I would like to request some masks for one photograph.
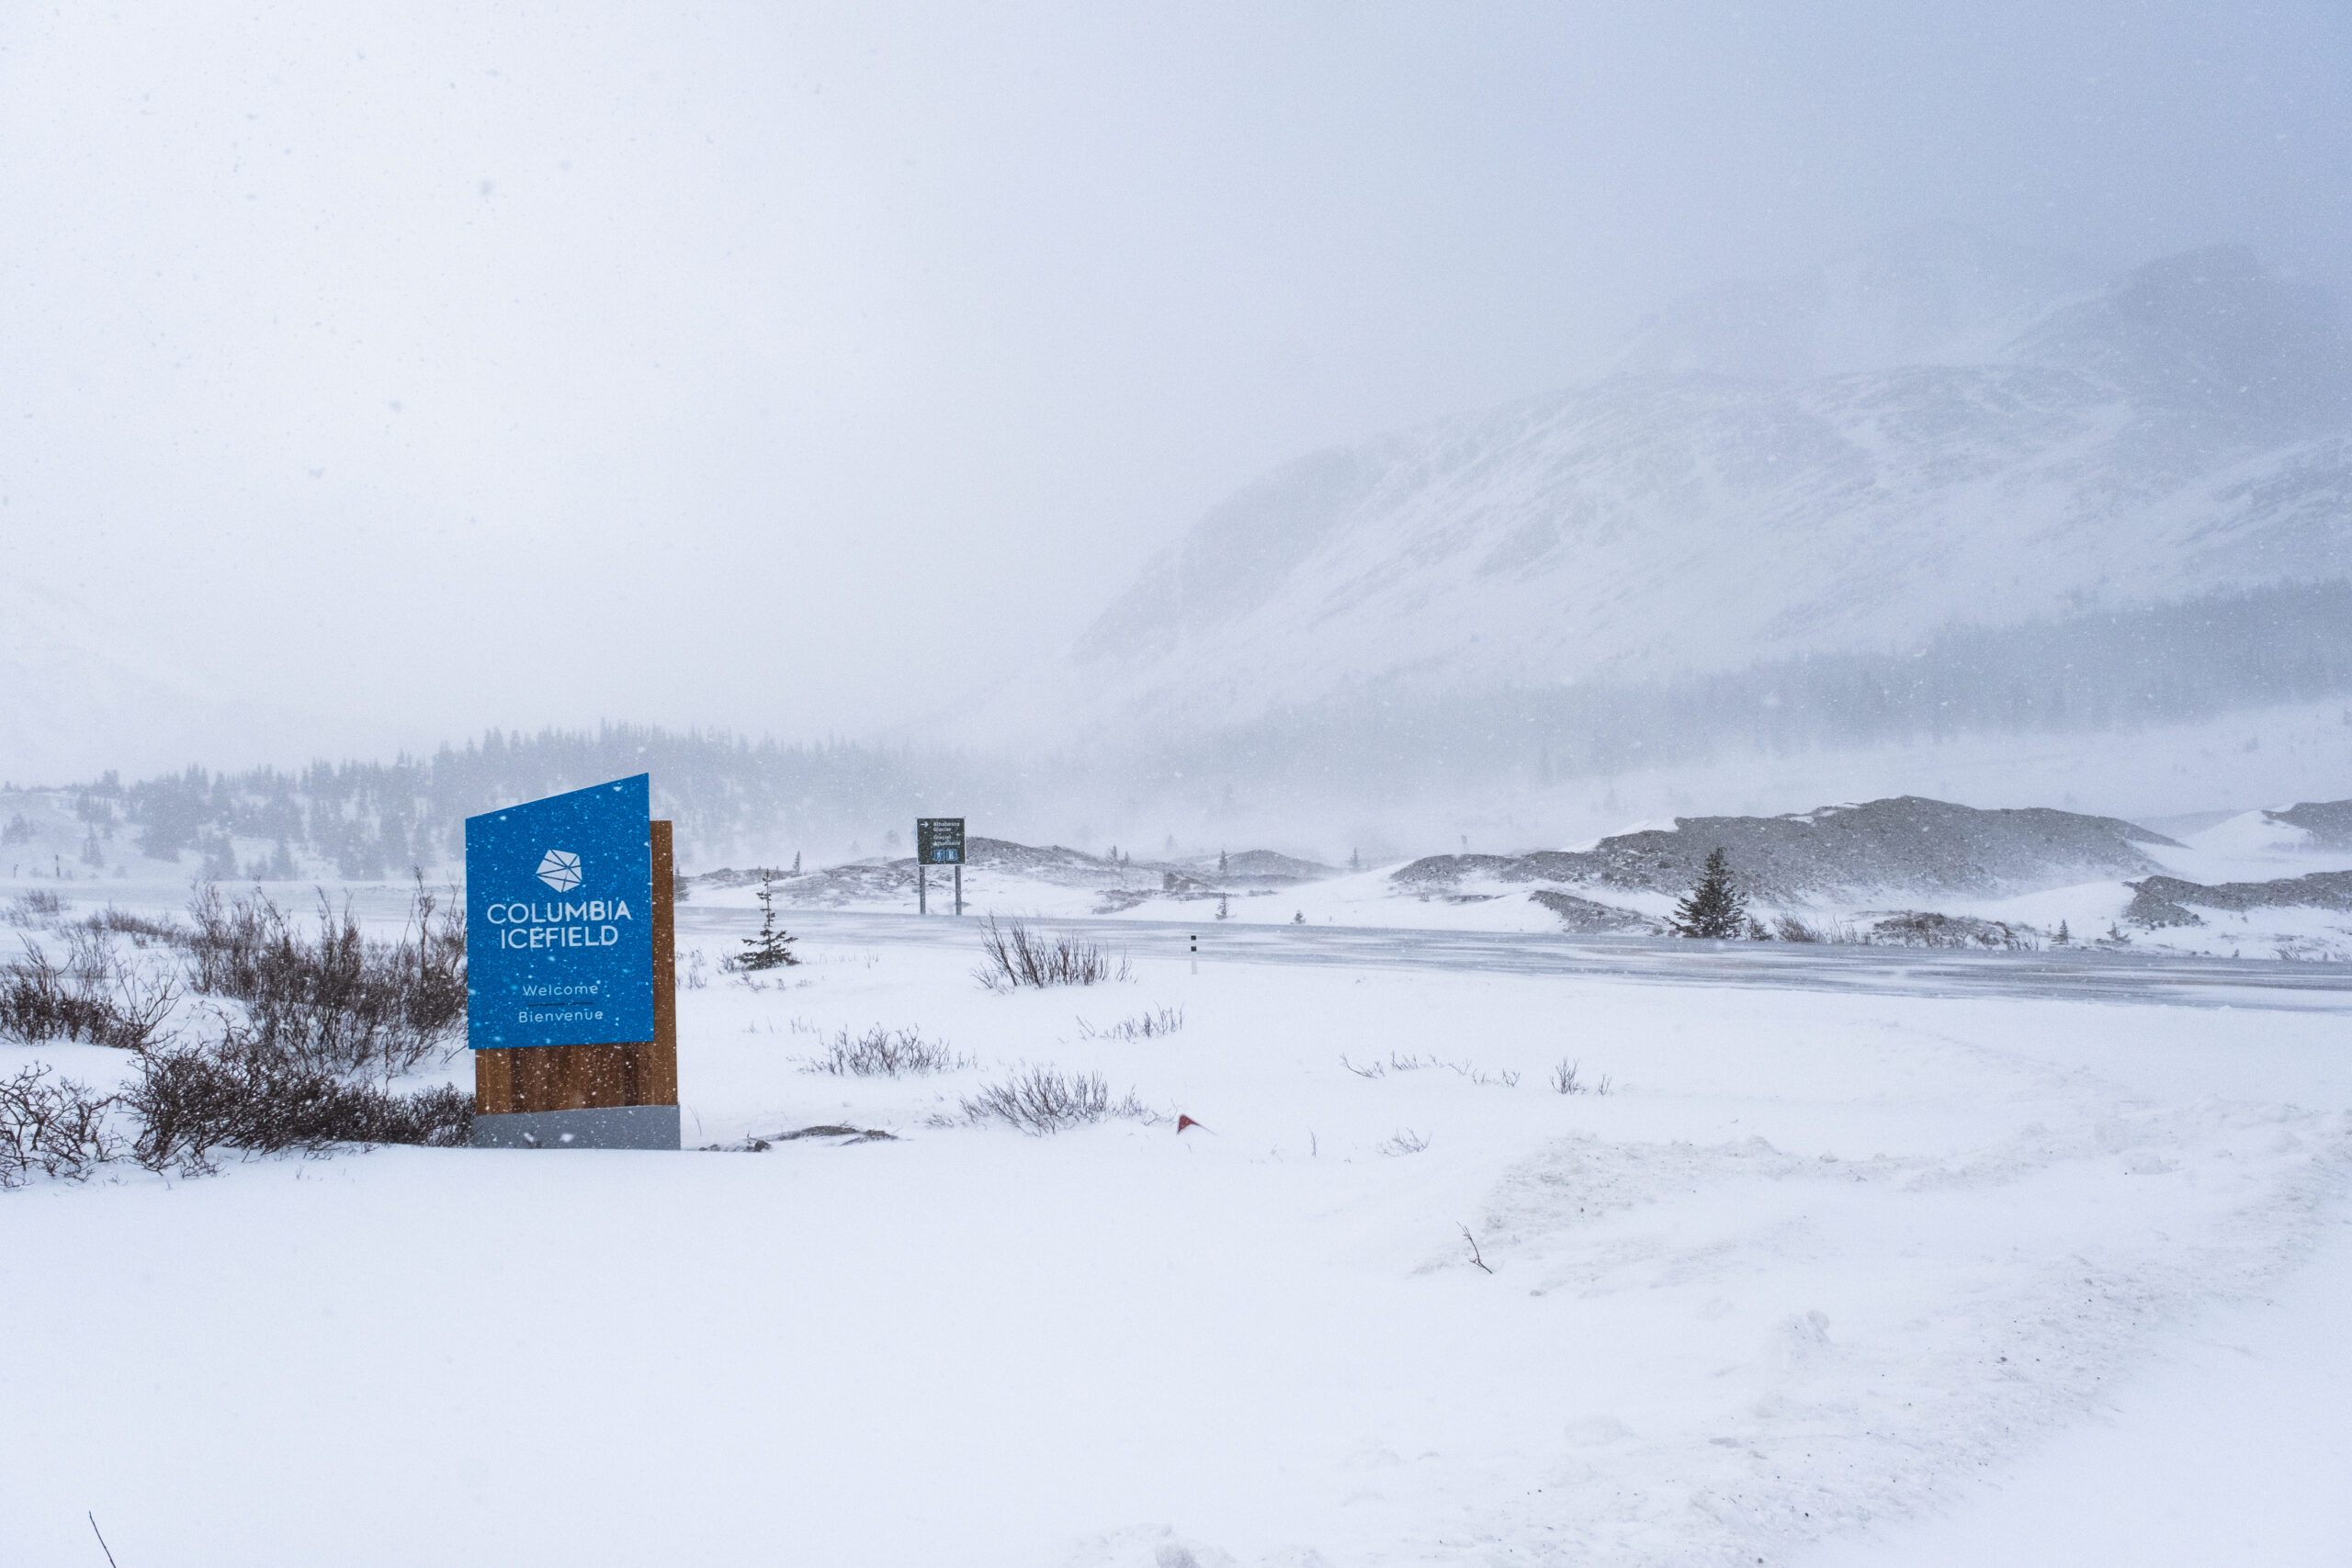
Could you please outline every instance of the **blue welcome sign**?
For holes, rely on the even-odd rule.
[[[650,1042],[654,1037],[652,963],[653,935],[650,775],[639,775],[468,818],[465,825],[468,903],[469,1045],[478,1049]]]

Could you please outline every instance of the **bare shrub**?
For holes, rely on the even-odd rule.
[[[1429,1137],[1407,1127],[1377,1146],[1379,1152],[1390,1156],[1400,1156],[1417,1154],[1425,1150],[1430,1145]]]
[[[1018,919],[1001,927],[992,915],[984,922],[982,948],[985,963],[973,973],[988,989],[1009,991],[1023,987],[1083,986],[1130,979],[1128,959],[1066,932],[1046,936],[1034,933]]]
[[[1469,1248],[1473,1263],[1483,1271],[1491,1276],[1494,1272],[1491,1267],[1485,1263],[1481,1250],[1474,1235],[1466,1224],[1459,1224],[1458,1228]]]
[[[1605,1096],[1611,1092],[1613,1080],[1606,1074],[1589,1086],[1580,1078],[1578,1064],[1564,1057],[1554,1070],[1548,1081],[1555,1092],[1564,1095],[1589,1093]]]
[[[452,1086],[438,1086],[413,1094],[399,1094],[371,1084],[354,1083],[258,1035],[232,1030],[222,1039],[204,1045],[164,1048],[141,1055],[140,1077],[120,1098],[141,1124],[131,1153],[147,1168],[203,1175],[215,1169],[214,1153],[226,1147],[254,1154],[295,1150],[316,1154],[338,1144],[459,1146],[466,1142],[474,1113],[472,1096]]]
[[[168,919],[158,919],[109,904],[86,918],[83,925],[95,931],[129,937],[133,946],[141,949],[153,945],[181,945],[188,937],[187,929]]]
[[[195,929],[187,938],[194,989],[242,1002],[257,1038],[290,1060],[332,1072],[379,1072],[388,1077],[413,1068],[455,1035],[464,1023],[466,1004],[464,930],[456,899],[443,911],[420,879],[404,933],[398,942],[364,937],[348,899],[338,911],[321,892],[315,931],[307,930],[262,891],[225,901],[211,884],[200,887],[189,908]]]
[[[12,925],[26,927],[41,925],[62,915],[66,908],[64,900],[56,892],[46,889],[31,889],[19,894],[0,909],[0,919]]]
[[[42,944],[27,939],[20,958],[0,965],[0,1032],[28,1042],[64,1038],[116,1048],[142,1049],[156,1042],[180,994],[180,985],[169,975],[159,976],[122,959],[104,934],[86,926],[69,928],[64,933],[65,955],[62,963]]]
[[[824,1055],[804,1058],[803,1071],[844,1076],[893,1077],[946,1072],[974,1065],[970,1059],[957,1056],[944,1042],[923,1039],[919,1029],[891,1030],[877,1023],[857,1037],[843,1028],[828,1043]]]
[[[947,1125],[960,1122],[976,1125],[1000,1122],[1030,1135],[1042,1135],[1114,1118],[1155,1123],[1163,1119],[1142,1105],[1132,1092],[1114,1102],[1105,1081],[1097,1074],[1066,1075],[1055,1067],[1029,1066],[1001,1084],[990,1086],[959,1102],[960,1116],[943,1119]]]
[[[1965,916],[1953,916],[1929,911],[1898,911],[1874,921],[1861,940],[1872,944],[1941,949],[2010,951],[2039,951],[2041,945],[2040,934],[2030,927]]]
[[[1096,1028],[1081,1018],[1077,1021],[1081,1039],[1116,1040],[1129,1043],[1172,1034],[1183,1026],[1182,1010],[1163,1006],[1102,1029]]]
[[[1402,1055],[1393,1052],[1385,1062],[1375,1060],[1362,1066],[1352,1063],[1344,1054],[1340,1058],[1342,1066],[1358,1077],[1369,1079],[1382,1078],[1392,1072],[1402,1073],[1441,1068],[1450,1071],[1474,1084],[1484,1086],[1516,1087],[1521,1076],[1516,1070],[1505,1069],[1489,1072],[1466,1060],[1449,1061],[1431,1055]]]
[[[118,1097],[95,1095],[87,1087],[69,1078],[51,1078],[48,1066],[36,1063],[0,1083],[0,1190],[24,1185],[36,1169],[54,1178],[81,1181],[120,1153],[120,1140],[109,1125]]]

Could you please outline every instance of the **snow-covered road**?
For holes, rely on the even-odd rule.
[[[1675,985],[1724,985],[1929,997],[1996,996],[2190,1006],[2352,1010],[2352,964],[2210,958],[2094,946],[2013,953],[1854,945],[1685,941],[1668,938],[1551,935],[1374,927],[1165,922],[1059,917],[1031,922],[1043,930],[1080,931],[1104,946],[1142,957],[1199,956],[1202,962],[1348,965],[1621,979]],[[786,928],[832,942],[978,949],[978,919],[795,909],[784,917]],[[700,938],[719,953],[756,929],[756,919],[740,908],[688,904],[679,909],[681,936]]]

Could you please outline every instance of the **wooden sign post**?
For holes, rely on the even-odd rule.
[[[625,815],[617,831],[579,811],[535,820],[535,810],[634,784],[636,800],[646,797],[640,778],[469,820],[469,1026],[475,1058],[477,1112],[470,1142],[483,1147],[677,1149],[680,1145],[675,1002],[674,869],[672,823],[639,818],[642,849],[632,853]]]

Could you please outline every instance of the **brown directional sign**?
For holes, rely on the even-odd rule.
[[[965,818],[924,818],[917,820],[917,861],[922,865],[960,865],[965,860]]]

